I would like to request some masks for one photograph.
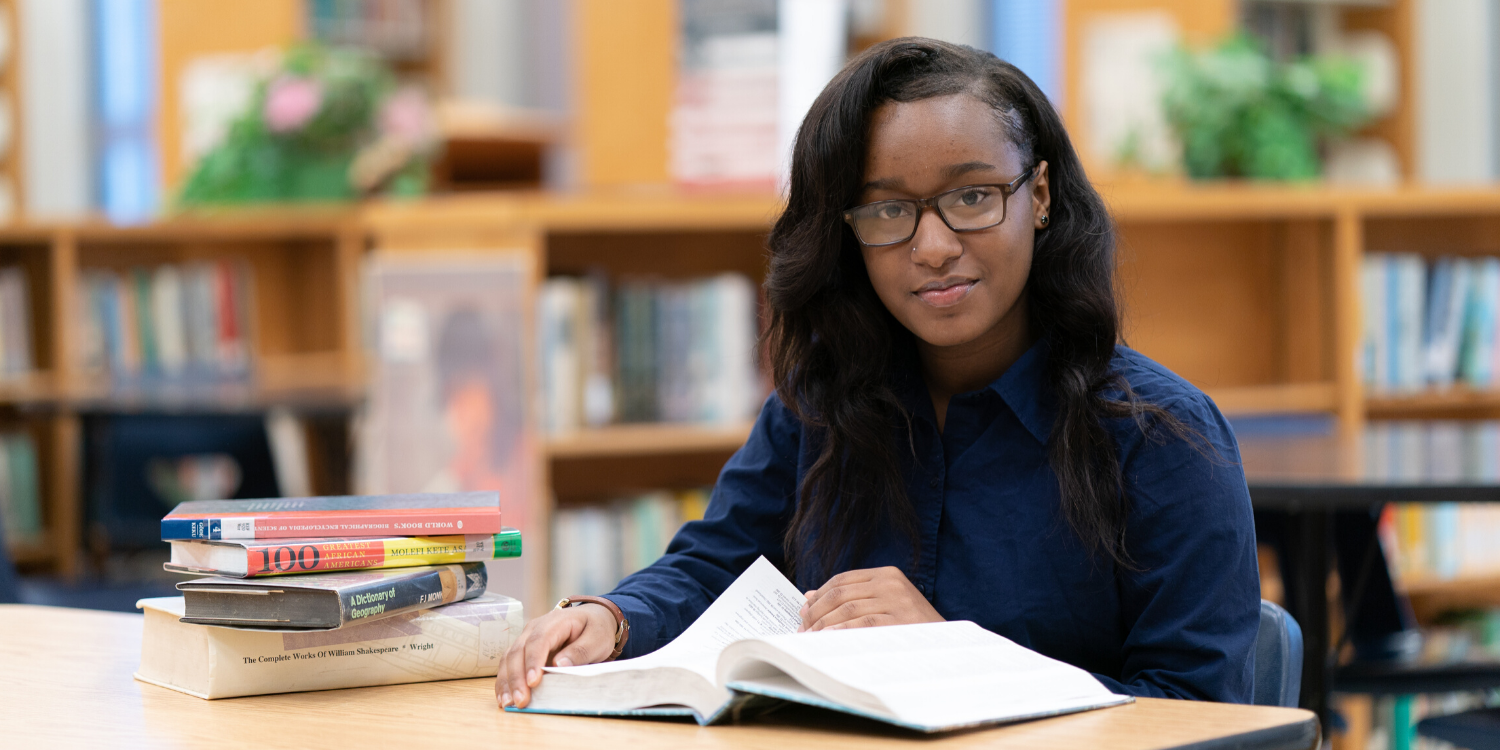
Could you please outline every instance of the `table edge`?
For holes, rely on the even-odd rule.
[[[1302,721],[1288,723],[1223,737],[1175,746],[1167,750],[1279,750],[1310,750],[1319,746],[1321,735],[1316,716],[1309,713]]]

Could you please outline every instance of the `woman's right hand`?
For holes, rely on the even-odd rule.
[[[501,658],[495,686],[496,698],[502,708],[513,705],[521,709],[529,704],[531,690],[541,682],[543,666],[571,666],[604,661],[614,650],[617,621],[608,609],[598,604],[587,603],[563,609],[555,609],[527,623],[519,636]]]

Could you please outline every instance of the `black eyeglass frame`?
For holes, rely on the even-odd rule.
[[[948,228],[956,233],[968,233],[986,230],[1002,224],[1008,216],[1008,199],[1035,175],[1039,165],[1030,168],[1007,183],[991,183],[967,185],[951,189],[926,198],[916,199],[895,199],[871,202],[853,207],[844,212],[843,219],[848,224],[859,242],[868,247],[880,247],[901,244],[912,239],[920,225],[922,212],[926,208],[932,208]],[[999,188],[1002,194],[1002,204],[1001,219],[986,226],[961,229],[954,227],[938,204],[939,200],[947,195],[979,187],[990,187]],[[854,212],[870,207],[897,203],[904,204],[915,204],[917,207],[911,233],[901,239],[888,242],[876,243],[865,242],[859,235],[859,231],[854,222]]]

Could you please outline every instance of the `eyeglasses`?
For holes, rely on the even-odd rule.
[[[1008,198],[1035,174],[1035,166],[1007,183],[964,186],[943,192],[929,198],[878,201],[854,207],[844,213],[844,219],[851,227],[862,244],[868,246],[883,246],[906,242],[914,236],[924,207],[932,207],[948,227],[955,232],[974,232],[997,226],[1005,220]]]

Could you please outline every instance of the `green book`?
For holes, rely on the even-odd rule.
[[[135,304],[138,338],[142,360],[140,364],[143,372],[150,373],[160,372],[160,356],[156,334],[156,326],[153,313],[151,277],[145,269],[137,268],[132,271],[132,278],[136,297]]]
[[[15,434],[4,437],[5,459],[8,477],[9,512],[5,521],[10,530],[10,538],[32,541],[37,540],[43,532],[41,514],[37,456],[33,441],[27,434]]]

